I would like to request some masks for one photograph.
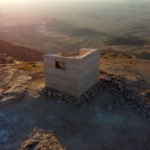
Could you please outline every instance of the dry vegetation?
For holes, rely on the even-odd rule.
[[[12,67],[15,69],[26,71],[36,71],[44,69],[43,68],[43,64],[32,61],[33,62],[24,62],[14,61],[17,63],[12,64]]]

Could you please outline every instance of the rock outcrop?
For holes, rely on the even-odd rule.
[[[3,103],[9,102],[13,102],[20,99],[21,98],[22,98],[26,91],[27,85],[28,82],[32,80],[32,77],[28,74],[30,73],[26,72],[20,70],[14,69],[10,66],[6,66],[8,67],[4,67],[3,70],[0,75],[0,102]]]

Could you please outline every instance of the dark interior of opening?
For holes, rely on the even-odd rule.
[[[66,70],[66,63],[56,61],[55,63],[55,67],[62,70]]]

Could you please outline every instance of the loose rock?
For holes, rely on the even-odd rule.
[[[49,97],[53,97],[52,98],[57,100],[60,99],[65,102],[68,106],[74,106],[81,105],[85,103],[92,103],[91,98],[95,96],[96,93],[109,90],[112,90],[114,94],[115,100],[116,100],[114,104],[113,105],[109,104],[106,106],[106,110],[110,112],[113,108],[114,105],[117,109],[120,109],[120,106],[123,106],[127,108],[131,107],[136,110],[140,114],[144,117],[149,116],[150,118],[150,105],[145,104],[143,98],[148,99],[150,95],[150,92],[148,91],[143,94],[143,97],[133,90],[126,85],[124,84],[125,80],[126,79],[120,76],[112,75],[106,73],[101,73],[99,82],[94,86],[86,92],[79,98],[63,93],[59,92],[58,91],[47,87],[43,89],[43,93]],[[123,82],[122,80],[123,78]]]
[[[108,81],[112,81],[111,76],[110,76],[107,74],[100,74],[99,79],[100,77],[100,80]]]
[[[52,94],[52,91],[48,91],[48,96],[49,98]]]

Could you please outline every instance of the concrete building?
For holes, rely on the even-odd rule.
[[[46,86],[50,88],[58,90],[58,91],[72,95],[76,97],[79,97],[97,83],[99,79],[99,70],[100,50],[98,49],[92,49],[82,48],[84,49],[80,49],[78,55],[66,57],[62,56],[60,52],[56,52],[44,55],[44,62],[45,82]]]

